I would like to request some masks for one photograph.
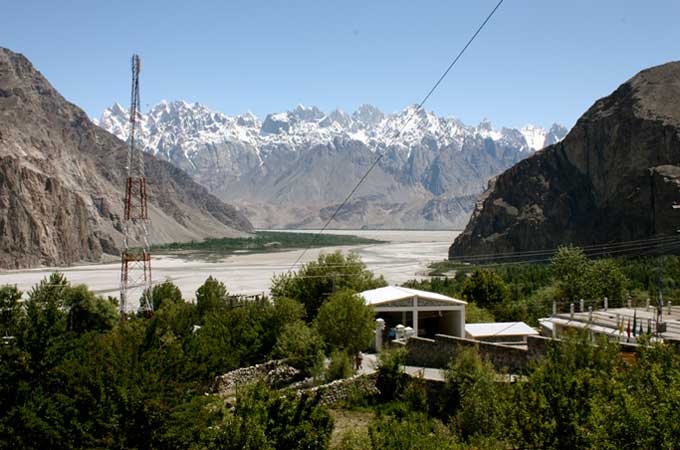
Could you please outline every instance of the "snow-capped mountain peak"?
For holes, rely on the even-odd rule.
[[[532,148],[536,150],[542,149],[544,146],[547,133],[548,132],[544,129],[529,123],[524,127],[520,129],[521,134],[523,135],[528,145]]]
[[[325,113],[315,106],[298,105],[292,110],[267,114],[263,120],[249,112],[231,117],[200,104],[181,101],[161,101],[139,117],[139,138],[145,149],[183,169],[218,196],[232,202],[237,197],[257,226],[285,226],[310,217],[324,217],[324,209],[342,200],[343,188],[354,183],[379,152],[384,156],[359,195],[368,195],[367,211],[357,210],[358,218],[385,216],[386,223],[414,226],[462,226],[461,219],[473,205],[475,196],[485,187],[487,180],[542,146],[550,140],[561,139],[567,131],[556,125],[547,131],[531,125],[520,130],[509,128],[496,129],[487,119],[477,126],[469,126],[454,117],[441,117],[430,111],[411,105],[400,111],[388,115],[373,105],[361,105],[352,114],[338,109]],[[99,125],[126,141],[129,131],[129,114],[119,103],[102,112]]]
[[[275,145],[286,145],[291,150],[306,148],[312,145],[332,143],[337,137],[361,141],[372,149],[382,148],[387,145],[394,145],[406,150],[408,155],[413,145],[435,145],[441,148],[450,147],[461,150],[466,139],[477,137],[499,141],[504,140],[513,143],[519,151],[540,149],[549,144],[556,142],[566,134],[565,128],[555,124],[549,131],[531,124],[519,130],[507,129],[495,130],[490,121],[484,118],[477,127],[466,126],[456,118],[436,116],[433,112],[411,105],[399,112],[387,115],[374,106],[366,104],[360,106],[351,115],[339,109],[326,114],[315,106],[297,105],[293,110],[268,114],[262,122],[251,111],[238,116],[229,116],[212,110],[198,103],[162,100],[140,117],[141,133],[140,139],[148,152],[170,155],[178,152],[187,158],[205,145],[226,142],[238,143],[252,147],[252,151],[259,154],[259,148]],[[97,124],[123,139],[128,139],[129,112],[116,102],[113,106],[105,110]]]

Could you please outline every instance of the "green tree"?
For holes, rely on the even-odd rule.
[[[352,357],[344,350],[336,349],[331,352],[329,364],[325,374],[326,381],[332,381],[350,377],[354,373],[352,361]]]
[[[463,437],[468,440],[485,437],[494,437],[502,440],[504,436],[506,423],[505,418],[510,412],[507,407],[506,393],[504,384],[498,382],[498,376],[490,363],[481,359],[475,348],[461,348],[454,359],[452,359],[445,373],[446,385],[446,392],[445,397],[447,409],[453,414],[455,419],[454,423]]]
[[[191,335],[186,346],[186,352],[192,359],[195,365],[196,377],[202,380],[208,380],[215,376],[237,368],[262,362],[267,354],[271,354],[272,348],[266,346],[265,334],[267,312],[261,307],[254,304],[244,304],[234,308],[219,310],[207,315],[201,328]]]
[[[589,261],[582,249],[571,246],[561,246],[552,258],[550,263],[554,278],[557,282],[558,294],[561,299],[568,301],[577,301],[582,298],[588,297],[588,285],[587,276],[589,268]]]
[[[199,287],[196,293],[196,298],[197,312],[200,318],[204,318],[209,313],[221,310],[225,307],[228,293],[225,285],[221,282],[211,276],[210,275],[203,285]]]
[[[608,297],[609,307],[624,306],[624,300],[626,293],[626,287],[629,283],[627,278],[614,260],[608,259],[600,259],[590,263],[586,272],[585,281],[587,298],[601,300],[604,296]]]
[[[259,307],[265,323],[264,329],[264,333],[262,337],[263,343],[263,347],[273,349],[280,336],[288,324],[296,323],[303,320],[305,316],[304,306],[296,300],[284,297],[275,298],[271,301],[267,300],[261,302]]]
[[[440,422],[422,413],[412,413],[402,417],[387,416],[379,417],[369,426],[369,432],[371,444],[371,449],[430,450],[459,450],[461,446],[456,435]]]
[[[609,379],[601,380],[608,387],[603,395],[594,396],[591,402],[592,412],[588,426],[591,431],[592,447],[605,449],[638,448],[673,449],[680,446],[680,430],[677,425],[680,420],[680,389],[680,367],[678,359],[672,347],[657,343],[650,346],[648,342],[639,349],[637,362],[630,367],[619,366]]]
[[[100,296],[97,296],[84,285],[79,285],[72,287],[68,287],[65,294],[65,305],[68,309],[68,326],[69,330],[80,334],[90,331],[94,331],[103,332],[111,329],[118,320],[119,315],[115,304]]]
[[[404,372],[403,367],[406,361],[406,349],[401,346],[396,348],[382,351],[379,356],[376,385],[380,393],[380,397],[385,401],[394,400],[400,395],[408,380],[408,376]]]
[[[323,365],[325,344],[322,337],[315,328],[308,326],[305,322],[298,320],[299,321],[289,323],[284,326],[279,336],[273,351],[273,355],[278,358],[283,358],[287,360],[290,365],[302,371],[305,376],[316,376],[320,375]]]
[[[14,336],[17,331],[21,329],[21,323],[23,319],[23,311],[20,302],[22,296],[22,292],[18,290],[16,286],[10,286],[8,285],[0,287],[0,337],[5,336]]]
[[[478,306],[473,302],[468,302],[465,309],[465,323],[486,323],[495,321],[494,316],[492,312],[484,308]]]
[[[506,284],[500,276],[492,271],[484,269],[477,269],[472,274],[465,282],[462,291],[462,295],[465,300],[472,302],[481,307],[487,308],[501,303],[508,298],[509,290]]]
[[[318,259],[303,265],[296,273],[287,273],[275,276],[272,281],[271,293],[275,297],[288,297],[300,301],[305,307],[308,321],[312,321],[316,316],[319,309],[329,295],[335,291],[350,290],[357,292],[384,286],[386,282],[382,276],[376,277],[366,267],[357,254],[352,252],[346,255],[339,251],[319,255]]]
[[[330,349],[342,349],[352,356],[365,349],[369,346],[374,335],[374,322],[375,312],[371,307],[366,305],[363,299],[351,291],[346,290],[332,294],[320,309],[315,321],[315,326]]]
[[[26,302],[26,311],[24,325],[20,331],[18,340],[21,348],[31,355],[33,369],[40,373],[53,365],[53,361],[58,359],[60,355],[48,352],[54,343],[64,340],[67,333],[67,315],[65,311],[66,295],[69,285],[62,273],[54,273],[42,280],[29,291],[28,298]]]
[[[327,410],[319,405],[319,397],[306,395],[286,397],[277,392],[269,390],[263,383],[245,388],[239,392],[233,413],[225,414],[223,423],[212,427],[211,445],[207,448],[218,450],[272,450],[279,449],[302,450],[327,450],[333,426],[333,420]]]
[[[621,366],[618,354],[618,345],[610,343],[605,339],[598,340],[597,345],[593,345],[586,332],[565,340],[552,342],[545,357],[534,365],[529,373],[526,382],[516,384],[513,397],[513,412],[509,416],[513,423],[510,429],[515,431],[516,446],[524,448],[566,449],[583,448],[597,448],[593,441],[593,431],[589,424],[592,419],[592,407],[598,402],[607,402],[613,395],[611,380],[617,373]],[[616,414],[623,412],[619,409]]]
[[[180,303],[184,301],[180,290],[170,279],[166,279],[165,281],[152,287],[150,292],[146,289],[140,302],[144,305],[151,303],[153,310],[158,310],[164,302]]]

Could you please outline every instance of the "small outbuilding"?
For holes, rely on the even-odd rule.
[[[526,344],[528,336],[540,335],[538,331],[523,322],[495,322],[493,323],[473,323],[465,325],[465,337],[471,339],[480,341],[510,344]]]
[[[395,286],[388,286],[371,290],[363,291],[359,295],[364,298],[366,304],[374,307],[377,317],[385,320],[385,331],[389,339],[391,331],[399,324],[412,328],[416,336],[432,337],[436,334],[443,334],[460,337],[464,337],[465,329],[465,308],[467,302],[437,293]]]

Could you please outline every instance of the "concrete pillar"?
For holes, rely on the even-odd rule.
[[[604,308],[605,311],[608,310],[608,298],[605,296],[603,300]]]
[[[645,307],[646,311],[649,311],[650,304],[650,300],[648,297],[645,302]]]
[[[383,331],[385,327],[385,323],[382,318],[378,318],[375,322],[375,347],[377,352],[380,352],[382,350],[383,342],[382,343],[383,337]]]
[[[466,337],[465,328],[465,309],[464,307],[459,310],[458,316],[459,318],[459,336],[457,337]]]
[[[574,313],[574,303],[570,303],[570,320],[573,319]]]
[[[584,312],[584,300],[582,297],[579,302],[579,312]]]
[[[413,320],[412,327],[414,330],[414,335],[418,337],[418,331],[419,327],[418,322],[418,296],[414,297],[413,306],[412,318]]]
[[[593,310],[592,306],[589,306],[588,309],[588,318],[589,322],[592,322],[593,314]]]
[[[553,301],[552,304],[552,316],[555,316],[557,313],[557,305],[556,301]]]
[[[632,306],[632,299],[630,295],[628,295],[627,298],[627,308],[629,308],[629,310]]]

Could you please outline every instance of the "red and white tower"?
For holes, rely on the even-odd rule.
[[[125,186],[125,198],[123,227],[124,231],[124,245],[121,262],[120,309],[122,315],[136,306],[129,303],[139,301],[146,289],[150,290],[152,283],[151,274],[149,232],[149,219],[147,201],[147,187],[145,175],[143,153],[142,149],[138,142],[140,106],[139,87],[139,76],[141,65],[140,57],[135,54],[132,58],[131,66],[132,70],[132,87],[130,113],[130,132],[128,141],[129,145],[127,159],[127,178]],[[149,312],[153,306],[148,302],[144,302],[138,307]]]

